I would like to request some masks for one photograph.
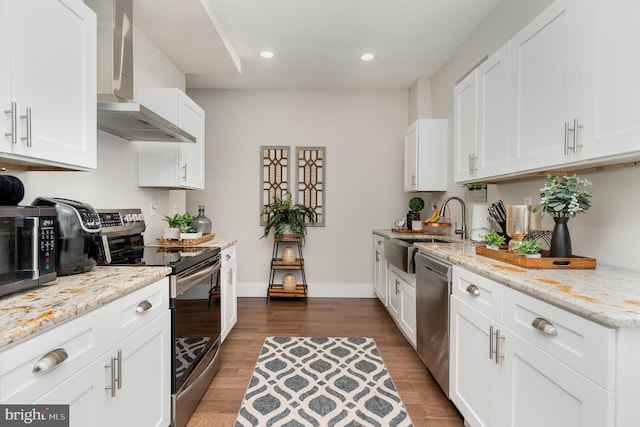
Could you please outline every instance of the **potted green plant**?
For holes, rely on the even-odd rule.
[[[525,257],[532,258],[537,258],[541,257],[540,250],[542,249],[542,245],[539,241],[535,240],[527,240],[517,244],[514,248],[514,251],[524,255]]]
[[[409,207],[410,211],[407,214],[407,228],[413,230],[412,221],[420,221],[420,211],[424,208],[425,204],[423,199],[419,197],[412,197],[409,202]],[[422,230],[422,224],[420,224],[420,230]]]
[[[491,232],[481,237],[485,243],[487,248],[492,249],[498,250],[500,246],[504,244],[506,240],[504,236],[501,235],[494,231]]]
[[[540,189],[541,207],[543,211],[552,215],[555,223],[550,246],[550,257],[557,257],[566,258],[572,256],[571,242],[567,223],[569,219],[575,217],[577,214],[586,212],[591,206],[590,199],[592,195],[591,191],[586,189],[591,185],[591,182],[585,179],[581,179],[575,174],[572,176],[563,176],[563,177],[548,175],[544,187]]]
[[[301,242],[304,246],[307,232],[307,223],[315,223],[315,212],[309,207],[302,204],[294,204],[292,200],[292,196],[289,191],[285,191],[281,197],[275,197],[271,203],[263,208],[260,212],[260,217],[266,217],[264,233],[261,238],[268,236],[271,230],[274,229],[274,238],[279,239],[282,234],[295,234],[300,235]]]
[[[164,216],[163,220],[166,221],[169,227],[163,230],[163,238],[168,239],[193,238],[197,237],[198,231],[195,227],[191,227],[191,223],[194,219],[193,215],[188,212],[181,215],[176,213],[173,217],[168,216]]]

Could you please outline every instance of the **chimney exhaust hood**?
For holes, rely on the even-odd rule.
[[[179,142],[196,143],[196,138],[173,123],[133,100],[133,0],[86,0],[86,4],[93,9],[97,16],[97,86],[98,90],[97,119],[98,129],[131,141]]]

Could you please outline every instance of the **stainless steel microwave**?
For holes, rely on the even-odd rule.
[[[6,295],[32,288],[56,279],[57,224],[56,209],[52,207],[20,206],[0,206],[0,297]]]

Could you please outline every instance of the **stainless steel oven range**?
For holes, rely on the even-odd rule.
[[[170,307],[172,314],[173,355],[171,376],[172,380],[172,427],[182,427],[186,424],[220,367],[221,320],[220,293],[220,273],[221,257],[219,248],[204,247],[163,247],[145,246],[142,233],[145,229],[144,217],[139,209],[114,210],[99,209],[98,212],[102,227],[102,239],[100,265],[167,266],[173,268],[170,277]]]

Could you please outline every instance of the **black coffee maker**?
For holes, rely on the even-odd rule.
[[[101,236],[101,224],[98,214],[95,209],[88,204],[72,200],[60,198],[38,197],[33,201],[32,206],[52,206],[56,208],[58,225],[57,272],[58,276],[79,274],[90,271],[97,263],[99,252],[99,244]]]

